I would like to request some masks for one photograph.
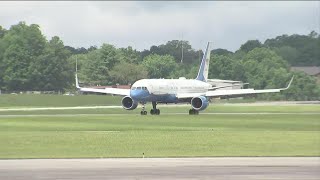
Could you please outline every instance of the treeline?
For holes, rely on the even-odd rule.
[[[189,78],[195,78],[203,52],[192,48],[188,41],[173,40],[158,46],[151,46],[149,50],[137,51],[133,47],[119,48],[107,43],[100,47],[92,46],[88,49],[65,46],[60,38],[56,36],[47,40],[40,30],[38,25],[34,24],[28,25],[21,21],[19,24],[11,26],[9,30],[3,29],[0,25],[0,89],[9,91],[40,90],[67,90],[74,89],[74,75],[76,58],[78,62],[78,71],[80,82],[90,85],[130,84],[141,78],[176,78],[182,76]],[[215,49],[211,51],[211,56],[209,78],[239,80],[250,83],[250,87],[262,89],[267,88],[277,88],[285,86],[294,73],[295,79],[290,89],[280,94],[269,94],[258,97],[263,99],[310,100],[320,99],[320,87],[315,78],[300,72],[290,72],[290,66],[320,66],[320,35],[313,31],[308,35],[283,35],[272,39],[268,39],[263,43],[257,40],[250,40],[243,44],[235,53],[224,49]]]

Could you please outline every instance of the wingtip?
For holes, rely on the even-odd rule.
[[[75,74],[76,88],[79,89],[81,88],[79,85],[77,73],[78,68],[77,70],[77,57],[76,59],[76,65],[75,70],[76,70]]]
[[[76,87],[77,89],[81,89],[81,86],[80,88],[79,83],[77,73],[75,75]]]
[[[294,78],[294,75],[293,75],[287,87],[285,88],[284,89],[284,90],[288,89],[291,85]]]

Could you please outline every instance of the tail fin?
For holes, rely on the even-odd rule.
[[[208,78],[209,65],[210,57],[210,50],[209,48],[210,42],[208,42],[205,53],[204,53],[201,63],[196,80],[198,80],[206,82]]]

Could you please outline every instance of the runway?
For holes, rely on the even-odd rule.
[[[6,118],[25,117],[68,117],[87,116],[131,116],[142,116],[139,114],[122,114],[118,113],[120,114],[35,114],[27,115],[29,114],[19,115],[0,115],[0,118]],[[266,112],[258,112],[256,113],[200,113],[200,115],[320,115],[320,113],[315,112],[299,113],[290,113]],[[163,113],[160,115],[189,115],[186,113]]]
[[[216,158],[130,158],[108,159],[37,159],[15,160],[0,160],[0,180],[43,179],[49,180],[54,179],[93,179],[97,180],[102,179],[320,179],[320,157],[220,157]]]
[[[124,108],[120,105],[116,106],[112,106],[108,105],[110,106],[85,106],[65,107],[0,107],[0,112],[3,111],[32,111],[51,110],[71,110],[92,109],[105,109]],[[299,106],[303,105],[307,106],[318,105],[320,104],[320,101],[283,101],[277,102],[279,101],[276,101],[272,102],[262,102],[242,103],[224,103],[218,104],[216,105],[229,106],[283,106],[294,105],[292,106],[299,105]],[[185,104],[160,104],[157,106],[162,107],[188,107],[191,105],[189,104],[183,103]],[[143,106],[139,105],[138,107],[140,108]]]

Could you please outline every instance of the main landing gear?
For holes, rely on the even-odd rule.
[[[189,111],[189,115],[198,115],[199,113],[200,112],[194,109],[190,109]]]
[[[150,114],[153,115],[160,115],[160,109],[156,109],[156,104],[157,106],[156,102],[152,102],[153,109],[150,110]]]

